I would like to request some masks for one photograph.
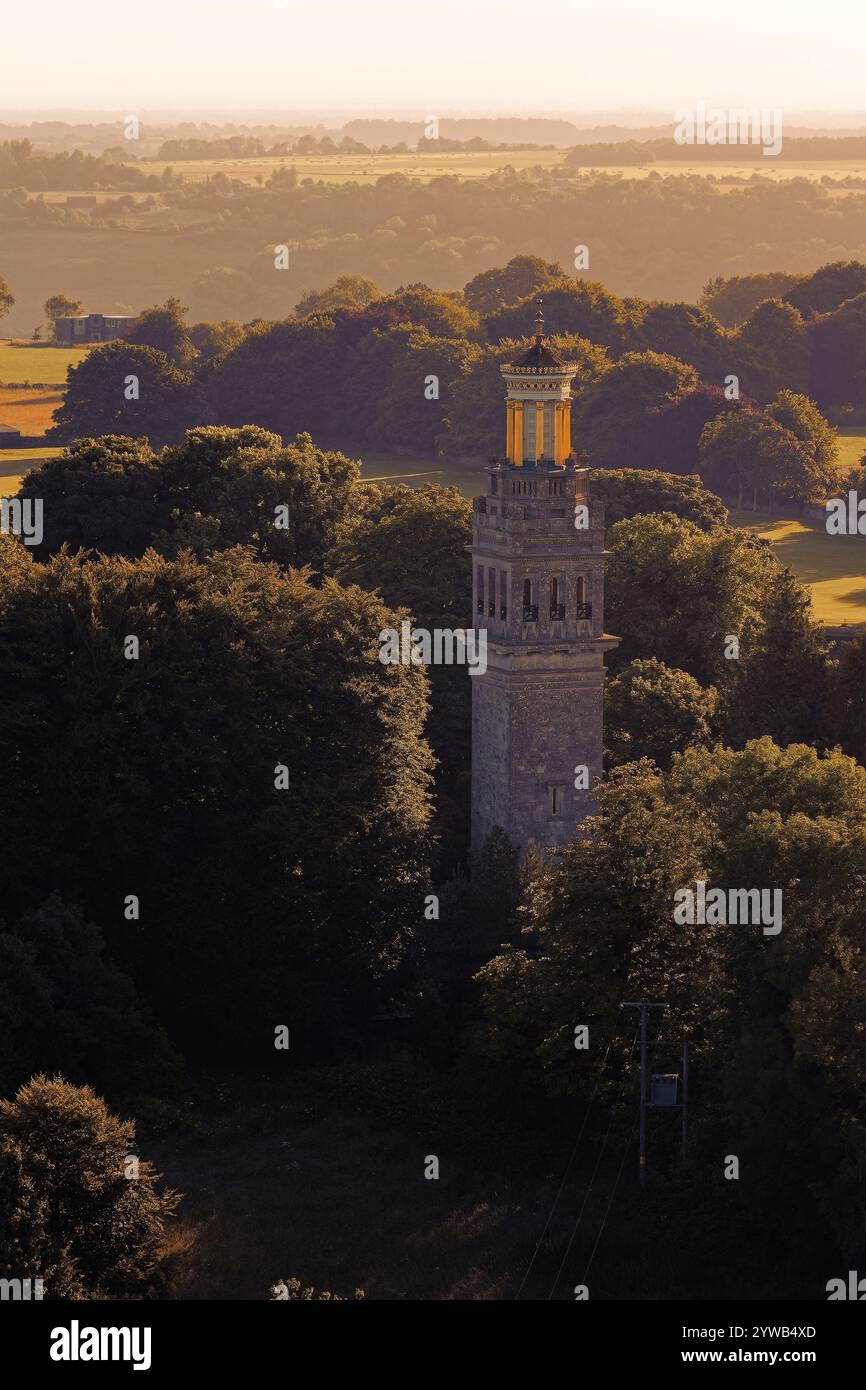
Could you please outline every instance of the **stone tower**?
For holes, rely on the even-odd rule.
[[[477,853],[494,827],[501,827],[521,850],[532,840],[541,847],[562,848],[574,838],[576,826],[592,808],[588,791],[601,775],[604,654],[619,642],[604,632],[604,508],[591,499],[586,455],[575,461],[570,436],[571,384],[577,365],[564,361],[546,345],[540,303],[534,344],[516,364],[501,368],[507,388],[506,458],[487,467],[487,494],[473,499],[473,623],[487,632],[487,670],[472,679],[472,847]]]

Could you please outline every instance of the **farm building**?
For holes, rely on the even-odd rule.
[[[122,336],[135,320],[135,315],[106,315],[94,313],[71,316],[59,316],[55,321],[55,335],[57,341],[66,343],[104,341],[108,341]]]

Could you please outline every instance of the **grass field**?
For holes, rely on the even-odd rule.
[[[87,354],[88,348],[65,346],[17,346],[6,340],[0,342],[0,385],[5,382],[33,382],[61,385],[65,384],[68,367],[81,361]]]
[[[12,388],[0,386],[0,422],[13,426],[26,436],[37,436],[44,433],[53,422],[53,412],[63,399],[62,392],[53,388]]]
[[[419,486],[430,484],[457,487],[468,499],[485,490],[483,465],[475,467],[457,464],[436,457],[411,459],[382,455],[365,454],[362,458],[362,476],[365,481],[384,481]],[[358,457],[357,451],[350,447],[343,450],[351,457]]]
[[[447,152],[442,154],[318,155],[179,161],[141,161],[134,167],[159,176],[167,166],[191,181],[202,181],[218,173],[250,183],[266,179],[279,167],[296,168],[299,177],[339,184],[351,181],[370,184],[386,174],[399,173],[422,182],[448,175],[465,180],[484,178],[509,167],[519,171],[538,167],[548,169],[563,166],[566,152],[560,149],[533,149],[522,151]],[[803,177],[816,181],[825,175],[838,179],[850,175],[866,178],[866,159],[820,163],[804,161],[781,162],[768,157],[760,161],[689,164],[681,161],[659,162],[644,166],[600,165],[586,166],[583,172],[598,172],[631,179],[645,179],[651,171],[665,175],[711,175],[716,178],[750,179],[754,172],[780,182]],[[576,166],[564,166],[577,173]]]
[[[769,519],[765,513],[733,512],[731,522],[771,541],[780,559],[810,587],[814,611],[818,620],[830,626],[866,623],[866,536],[830,536],[822,523],[779,517]]]
[[[259,178],[266,179],[280,167],[297,169],[298,177],[335,183],[355,182],[371,184],[386,174],[400,173],[423,182],[446,175],[456,176],[464,180],[482,178],[510,166],[517,170],[539,167],[548,168],[561,165],[564,154],[562,150],[535,149],[521,152],[454,152],[437,155],[322,155],[267,157],[244,159],[172,161],[141,161],[136,167],[148,173],[161,174],[167,166],[191,181],[202,181],[218,173],[253,184]]]
[[[44,448],[24,451],[20,449],[0,450],[0,496],[13,496],[18,492],[23,478],[27,472],[47,459],[55,456],[62,451],[58,448]]]
[[[866,431],[863,426],[843,426],[836,429],[839,437],[839,450],[837,465],[841,473],[846,473],[858,463],[861,457],[866,451]]]

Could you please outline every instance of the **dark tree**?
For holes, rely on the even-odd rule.
[[[655,658],[632,661],[607,685],[605,695],[605,749],[608,762],[613,766],[647,757],[663,769],[669,769],[673,755],[693,745],[706,745],[711,741],[717,706],[717,692],[714,687],[704,688],[686,672],[669,668]]]
[[[379,662],[379,633],[400,617],[362,589],[311,585],[303,572],[282,572],[241,550],[221,552],[200,565],[187,556],[172,563],[149,551],[139,561],[60,554],[42,566],[8,536],[0,547],[0,661],[6,677],[0,723],[0,751],[5,769],[0,826],[15,872],[4,875],[4,900],[13,919],[29,907],[35,882],[43,895],[56,889],[102,929],[114,958],[153,1006],[173,1040],[208,1056],[274,1058],[274,1027],[287,1023],[299,1054],[321,1052],[354,1018],[367,1019],[406,954],[423,904],[430,755],[421,734],[427,706],[424,669]],[[140,926],[131,931],[123,910],[130,892],[140,898]]]
[[[12,1099],[0,1101],[0,1271],[4,1277],[21,1277],[24,1270],[44,1277],[44,1295],[50,1299],[126,1299],[153,1296],[157,1291],[158,1263],[166,1225],[180,1199],[174,1192],[157,1192],[157,1177],[149,1163],[137,1158],[134,1124],[116,1119],[88,1086],[77,1088],[61,1078],[36,1077]],[[130,1169],[130,1160],[137,1160],[137,1169]]]
[[[81,362],[68,368],[66,394],[54,417],[55,425],[46,433],[60,442],[99,435],[147,436],[155,445],[176,438],[200,411],[190,378],[175,367],[165,354],[150,347],[116,341],[91,350]]]
[[[165,304],[144,311],[130,327],[126,335],[127,341],[133,344],[151,347],[162,353],[181,371],[188,371],[195,357],[195,352],[185,320],[186,308],[176,298],[169,298]]]

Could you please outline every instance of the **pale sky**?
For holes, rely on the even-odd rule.
[[[749,104],[786,110],[862,109],[865,105],[866,9],[862,0],[593,0],[8,0],[3,9],[0,61],[0,110],[75,107],[127,115],[160,108],[262,109],[359,108],[374,110],[541,112],[651,108],[664,113],[700,100],[725,106]]]

